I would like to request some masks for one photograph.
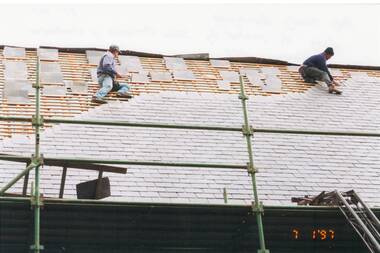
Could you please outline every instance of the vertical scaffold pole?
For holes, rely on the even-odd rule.
[[[262,205],[259,200],[256,183],[256,177],[255,175],[257,171],[254,166],[252,144],[251,138],[253,134],[253,130],[249,123],[249,119],[247,107],[247,102],[248,98],[245,93],[244,82],[242,76],[239,77],[240,85],[240,92],[239,99],[241,100],[242,104],[244,119],[244,124],[242,128],[242,132],[246,139],[248,155],[249,156],[248,171],[251,177],[254,198],[254,202],[252,208],[256,215],[258,230],[260,248],[257,253],[269,253],[269,250],[267,250],[265,244],[264,231],[262,219],[263,209]]]
[[[41,250],[43,250],[43,246],[40,243],[40,211],[42,205],[40,195],[40,173],[41,161],[35,168],[35,179],[34,190],[32,198],[32,206],[34,209],[34,245],[31,246],[31,249],[36,253],[40,253]],[[42,118],[40,114],[40,102],[41,104],[40,91],[41,87],[40,80],[40,61],[37,55],[36,74],[36,81],[34,87],[36,92],[35,95],[35,114],[33,118],[32,123],[35,129],[35,149],[34,160],[43,161],[40,153],[40,129],[43,123]]]

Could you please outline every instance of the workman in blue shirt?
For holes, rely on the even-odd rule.
[[[340,85],[336,82],[330,72],[325,62],[330,59],[334,54],[333,48],[329,47],[324,50],[324,52],[320,54],[314,55],[305,60],[299,70],[299,71],[305,82],[312,83],[316,83],[316,80],[325,82],[327,84],[329,93],[342,94],[342,92],[335,87]]]

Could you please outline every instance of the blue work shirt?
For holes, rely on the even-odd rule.
[[[113,78],[114,78],[117,72],[116,73],[115,62],[115,58],[113,54],[109,51],[107,51],[102,57],[97,68],[97,73],[98,77],[101,75],[105,74],[110,76]]]
[[[320,53],[322,54],[313,55],[303,62],[303,65],[305,65],[309,67],[314,67],[325,72],[327,72],[331,80],[333,80],[333,78],[331,74],[328,69],[327,64],[326,66],[326,61],[324,53]]]

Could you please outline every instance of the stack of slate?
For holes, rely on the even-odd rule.
[[[230,90],[231,88],[231,83],[235,82],[239,82],[239,77],[238,73],[231,71],[224,70],[220,70],[219,73],[223,80],[217,80],[217,84],[219,89],[226,90]],[[229,61],[227,60],[210,59],[210,63],[212,67],[220,69],[227,69],[231,66]]]
[[[218,80],[217,83],[220,89],[226,90],[230,90],[231,88],[231,84],[234,83],[239,83],[239,73],[234,71],[222,70],[220,70],[219,73],[223,80]]]
[[[186,64],[183,58],[177,57],[164,57],[163,59],[167,69],[172,73],[173,77],[174,80],[191,81],[197,80],[196,79],[196,78],[192,71],[188,69]]]
[[[131,76],[131,82],[134,83],[149,83],[149,81],[148,72],[144,70],[140,59],[138,56],[122,55],[120,57],[119,55],[120,66],[118,66],[118,71],[122,74],[127,74]]]
[[[37,52],[40,60],[40,81],[43,86],[42,91],[44,96],[66,96],[66,88],[64,84],[63,76],[60,65],[58,62],[58,49],[46,48],[38,48]]]
[[[239,71],[242,76],[246,76],[250,84],[254,86],[258,86],[262,87],[265,85],[263,81],[265,79],[265,75],[262,73],[261,73],[259,69],[247,68],[240,68]]]
[[[276,93],[282,91],[282,82],[280,78],[277,76],[279,76],[281,72],[280,71],[277,67],[263,67],[259,69],[247,68],[241,68],[240,70],[240,74],[246,76],[248,79],[250,84],[254,86],[260,86],[263,91],[268,92],[272,92]]]
[[[107,52],[103,50],[102,51],[94,50],[86,50],[86,57],[90,65],[98,65],[102,56]],[[90,69],[90,74],[92,82],[96,83],[98,82],[97,75],[97,69],[98,68],[94,67]]]
[[[4,47],[3,53],[4,59],[3,63],[4,67],[4,90],[2,96],[7,102],[9,104],[29,104],[30,102],[29,96],[33,91],[32,84],[28,80],[28,76],[27,65],[25,60],[26,54],[25,48],[8,47]]]
[[[280,78],[277,76],[279,76],[281,72],[280,71],[277,67],[263,67],[259,70],[265,75],[264,86],[262,86],[262,90],[266,92],[281,92],[282,90],[282,82]]]
[[[100,51],[96,50],[86,50],[86,56],[88,61],[90,65],[98,65],[102,56],[107,52],[103,50]]]

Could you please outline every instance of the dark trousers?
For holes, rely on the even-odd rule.
[[[325,82],[328,85],[326,86],[331,86],[332,84],[332,82],[327,72],[326,72],[314,67],[304,67],[303,70],[302,77],[309,80],[311,79]]]

